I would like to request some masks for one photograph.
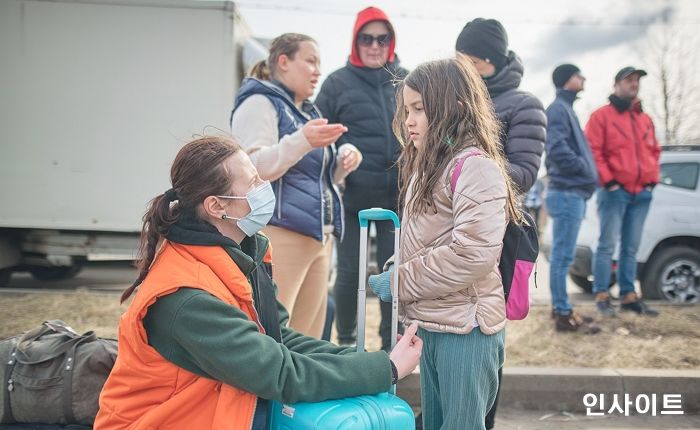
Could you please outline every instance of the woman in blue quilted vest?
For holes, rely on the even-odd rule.
[[[274,279],[279,288],[279,299],[290,313],[290,327],[307,335],[320,338],[326,315],[329,270],[334,237],[341,238],[343,231],[343,208],[338,187],[350,172],[356,170],[362,160],[362,154],[351,144],[345,144],[336,149],[334,142],[348,129],[341,124],[328,124],[314,104],[308,100],[313,94],[320,75],[320,55],[318,46],[312,38],[303,34],[287,33],[272,40],[269,57],[254,66],[250,77],[244,80],[237,95],[231,118],[232,132],[249,154],[262,179],[272,181],[276,199],[276,206],[271,220],[264,232],[270,239],[275,254]]]

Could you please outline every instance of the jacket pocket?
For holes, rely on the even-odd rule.
[[[476,308],[472,300],[475,296],[465,296],[460,292],[456,292],[436,299],[424,300],[410,304],[406,309],[406,313],[409,318],[450,327],[463,327],[468,319],[471,322],[475,314]]]
[[[67,383],[62,376],[40,375],[26,376],[14,371],[8,382],[13,386],[12,393],[6,392],[5,395],[10,395],[10,402],[13,415],[18,422],[29,422],[60,423],[63,419],[63,410],[57,405],[62,405],[62,400],[64,396],[64,384]]]

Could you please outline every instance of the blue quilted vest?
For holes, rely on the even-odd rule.
[[[323,229],[325,222],[323,218],[323,203],[322,199],[324,174],[331,185],[330,190],[333,196],[334,220],[334,235],[341,239],[343,231],[343,215],[342,204],[338,190],[333,184],[332,178],[336,162],[336,148],[333,144],[328,147],[314,149],[305,155],[298,163],[293,166],[280,178],[272,183],[276,198],[275,212],[269,224],[297,232],[323,242],[324,238]],[[250,96],[258,94],[266,96],[272,103],[277,111],[278,125],[278,135],[280,139],[295,132],[311,119],[321,118],[321,114],[313,104],[307,101],[301,106],[306,115],[295,106],[292,98],[285,89],[269,81],[263,81],[253,78],[245,78],[236,96],[235,103],[232,113]],[[324,162],[324,151],[328,151],[328,163]]]

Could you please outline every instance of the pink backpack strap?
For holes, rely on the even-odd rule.
[[[451,190],[453,194],[455,190],[457,182],[461,173],[462,168],[464,163],[467,158],[474,156],[481,156],[482,154],[476,151],[472,151],[468,153],[463,157],[458,159],[451,177]]]

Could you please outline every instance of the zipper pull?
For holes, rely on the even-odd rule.
[[[13,381],[12,379],[9,379],[7,388],[8,392],[12,392],[14,388]]]

